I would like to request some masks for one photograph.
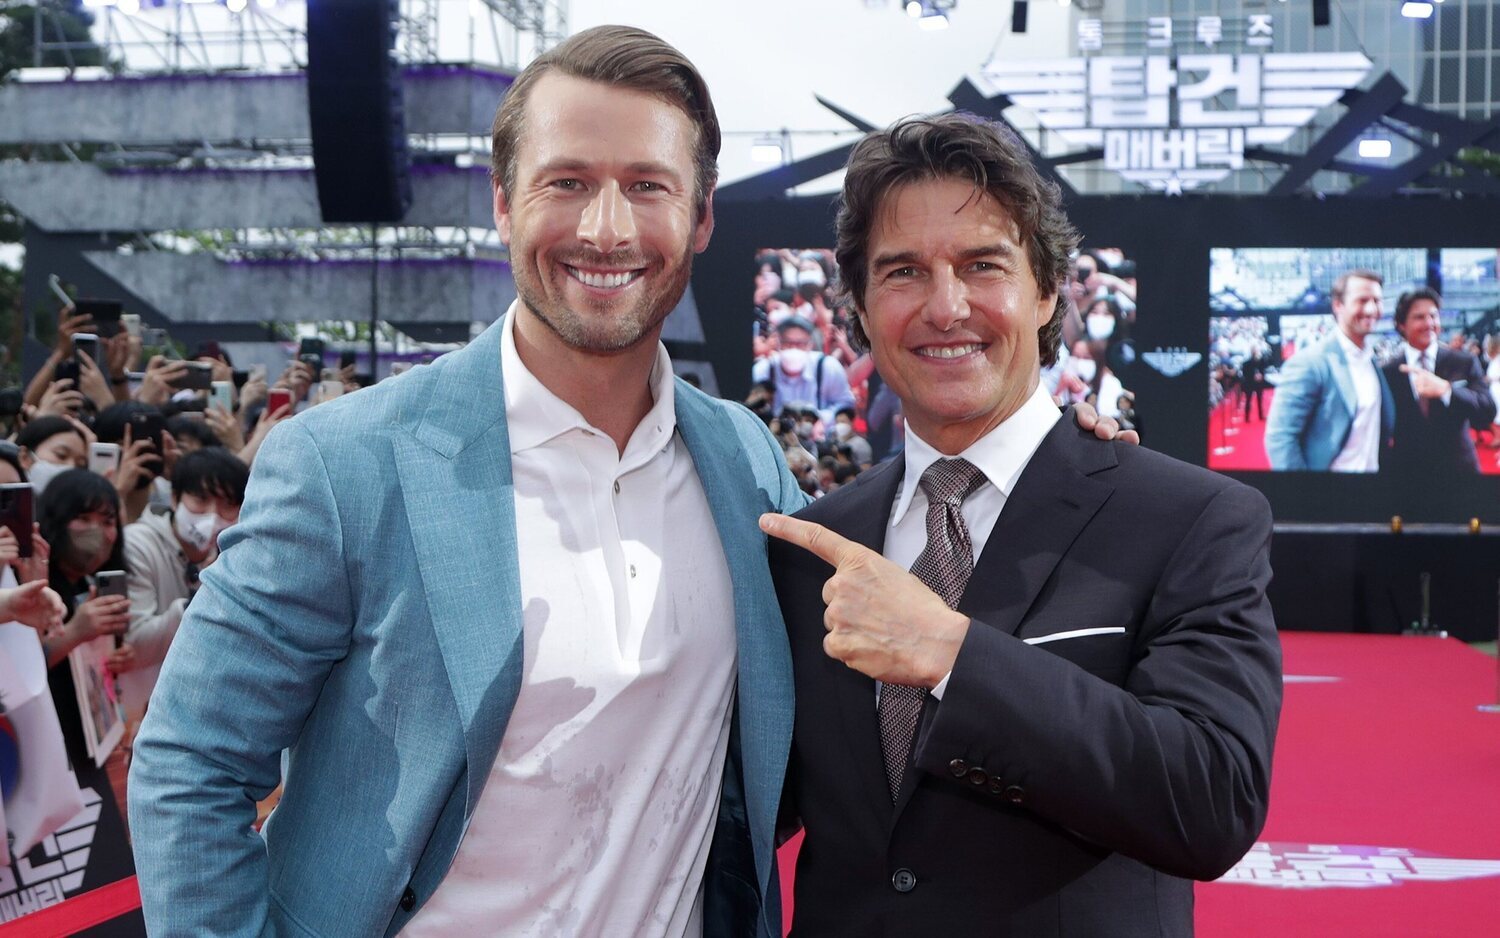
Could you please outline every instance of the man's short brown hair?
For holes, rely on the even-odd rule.
[[[869,272],[869,241],[888,199],[898,188],[917,182],[956,179],[973,183],[976,196],[992,196],[1014,221],[1033,276],[1042,295],[1055,297],[1054,315],[1038,331],[1040,363],[1047,366],[1055,362],[1068,303],[1064,283],[1079,236],[1062,211],[1060,187],[1039,175],[1022,141],[1009,128],[968,114],[952,113],[934,117],[902,119],[888,129],[868,135],[856,145],[850,157],[836,220],[836,258],[847,299],[858,311],[864,311]],[[851,323],[852,338],[860,348],[868,348],[868,339],[857,316]]]
[[[672,46],[649,32],[629,26],[605,25],[576,34],[532,61],[517,77],[501,102],[492,127],[491,176],[508,195],[513,191],[518,150],[524,129],[523,115],[530,92],[540,78],[554,69],[565,75],[651,94],[683,110],[696,129],[695,176],[695,207],[699,220],[704,216],[708,195],[716,183],[721,131],[706,83],[691,62]]]
[[[1333,283],[1331,293],[1332,299],[1341,303],[1350,279],[1365,279],[1383,285],[1383,276],[1374,270],[1363,268],[1355,268],[1347,271],[1339,275]]]

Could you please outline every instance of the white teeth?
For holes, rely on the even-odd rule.
[[[918,350],[918,354],[929,357],[948,359],[960,357],[978,351],[983,347],[978,344],[967,344],[967,345],[936,347],[926,347]]]
[[[634,279],[635,271],[628,271],[613,273],[592,273],[569,267],[568,270],[573,277],[588,286],[599,288],[612,288],[622,286]]]

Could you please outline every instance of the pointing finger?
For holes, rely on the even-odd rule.
[[[766,534],[804,548],[835,567],[842,568],[865,557],[872,552],[866,548],[837,534],[818,524],[768,512],[760,517],[760,526]]]

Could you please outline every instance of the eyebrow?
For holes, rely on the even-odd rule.
[[[557,172],[586,172],[595,169],[599,163],[573,158],[558,158],[538,166],[537,173],[542,174]],[[624,168],[629,175],[660,175],[678,179],[682,177],[677,171],[667,164],[655,161],[637,161],[626,165]]]
[[[961,261],[968,261],[983,257],[994,256],[1010,259],[1017,255],[1016,247],[1003,242],[982,245],[962,250],[957,257]],[[901,251],[878,255],[871,263],[871,270],[877,270],[892,266],[899,266],[921,262],[921,255],[915,251]]]

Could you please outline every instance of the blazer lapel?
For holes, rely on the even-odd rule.
[[[1095,441],[1076,427],[1070,413],[1063,416],[1045,438],[1016,483],[992,531],[958,608],[985,625],[1014,635],[1034,600],[1071,544],[1112,493],[1114,486],[1095,475],[1118,464],[1113,449]]]
[[[522,622],[512,479],[499,351],[501,322],[445,361],[419,410],[410,436],[397,436],[396,461],[416,556],[430,614],[464,732],[468,760],[466,817],[471,815],[492,766],[521,682],[523,661]]]
[[[755,520],[773,504],[750,464],[732,420],[708,399],[679,381],[675,390],[677,427],[690,454],[711,511],[731,577],[737,644],[738,731],[751,836],[762,895],[768,887],[772,864],[774,830],[791,743],[794,701],[789,642],[766,561],[765,538]]]
[[[1327,358],[1334,381],[1346,411],[1352,419],[1357,412],[1358,400],[1344,351],[1337,337],[1329,338],[1329,354]]]
[[[829,691],[835,699],[845,728],[844,739],[849,748],[849,761],[852,775],[859,780],[863,803],[881,807],[878,823],[887,823],[893,816],[884,810],[892,802],[886,780],[874,680],[855,670],[829,659]],[[861,474],[842,502],[840,515],[828,525],[836,533],[878,552],[882,552],[890,517],[904,473],[905,461],[900,455]]]

